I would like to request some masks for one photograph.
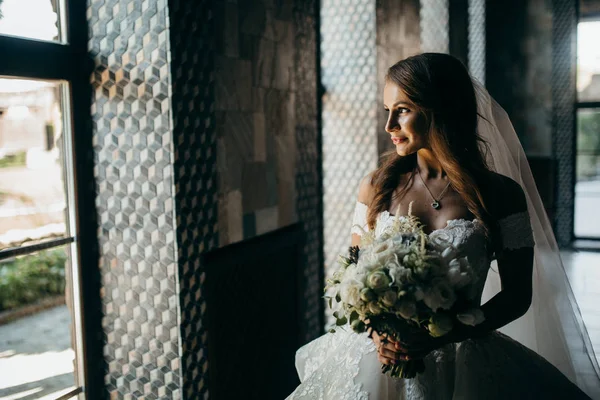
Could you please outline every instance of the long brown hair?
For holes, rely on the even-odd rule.
[[[431,149],[436,156],[447,175],[452,186],[459,194],[472,214],[483,223],[489,233],[491,226],[491,219],[479,187],[490,171],[484,157],[487,145],[477,133],[477,104],[475,90],[469,73],[459,60],[450,55],[437,53],[424,53],[398,62],[388,69],[386,80],[399,86],[419,112],[423,113],[429,122],[428,142]],[[373,228],[378,214],[386,210],[389,206],[403,174],[410,173],[406,183],[396,196],[402,198],[406,193],[414,176],[416,161],[416,153],[406,156],[400,156],[393,151],[383,155],[381,165],[371,176],[371,182],[375,195],[370,205],[367,220],[369,227]]]

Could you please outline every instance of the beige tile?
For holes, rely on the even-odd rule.
[[[254,135],[254,161],[262,162],[266,162],[267,155],[266,146],[265,114],[261,113],[253,113]]]
[[[257,235],[263,234],[277,229],[278,227],[279,212],[278,207],[271,207],[256,211],[256,231]]]
[[[227,193],[227,221],[228,237],[229,243],[234,243],[243,240],[243,222],[242,199],[242,193],[238,190]]]
[[[298,221],[296,209],[296,203],[297,197],[295,184],[293,180],[279,180],[278,188],[279,210],[279,226],[282,227],[292,224]]]

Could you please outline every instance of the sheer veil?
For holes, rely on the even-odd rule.
[[[574,382],[591,397],[600,399],[600,369],[587,331],[564,268],[550,222],[544,208],[523,149],[508,116],[501,106],[493,100],[485,88],[478,83],[474,82],[477,97],[479,117],[478,130],[483,139],[489,144],[488,163],[493,170],[511,178],[520,184],[525,191],[535,242],[535,252],[532,305],[527,314],[499,330],[540,354]],[[483,295],[483,303],[500,291],[500,279],[494,262],[489,272]]]

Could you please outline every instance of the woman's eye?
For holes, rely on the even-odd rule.
[[[409,112],[409,109],[405,108],[399,108],[398,110],[400,114],[406,113]]]

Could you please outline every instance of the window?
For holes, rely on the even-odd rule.
[[[82,125],[81,118],[74,118],[84,85],[85,45],[87,30],[85,23],[85,2],[62,0],[0,0],[0,131],[0,398],[84,399],[85,375],[82,308],[82,232],[78,231],[78,217],[81,213],[82,193],[77,193],[77,166],[76,138]],[[78,114],[90,115],[88,109]]]
[[[576,168],[574,233],[577,239],[600,239],[600,215],[596,210],[600,200],[600,48],[597,43],[600,36],[600,16],[581,18],[578,24],[577,55],[577,82],[576,125]]]

